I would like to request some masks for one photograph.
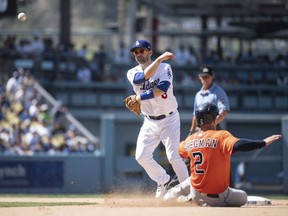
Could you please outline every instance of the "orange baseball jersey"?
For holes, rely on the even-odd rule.
[[[188,156],[191,160],[190,164],[191,176],[191,183],[194,189],[199,192],[213,194],[218,194],[224,191],[229,186],[230,172],[230,157],[233,152],[233,147],[236,141],[240,140],[232,135],[232,134],[225,130],[207,130],[209,131],[202,132],[202,131],[194,133],[181,142],[178,149],[180,154],[182,158],[187,158]]]

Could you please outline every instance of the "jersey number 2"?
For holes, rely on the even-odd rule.
[[[203,162],[203,154],[200,152],[193,152],[192,155],[194,159],[194,169],[196,174],[204,174],[204,170],[203,169],[199,169],[199,164],[200,166]]]

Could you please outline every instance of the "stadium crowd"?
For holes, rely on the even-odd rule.
[[[51,81],[66,81],[73,80],[87,83],[92,81],[109,82],[123,82],[124,77],[119,76],[119,74],[124,74],[123,69],[126,64],[129,68],[133,61],[133,55],[129,52],[129,48],[123,41],[119,41],[119,46],[112,52],[108,52],[104,45],[100,44],[97,51],[91,50],[88,44],[84,44],[79,48],[75,48],[75,45],[72,43],[65,46],[61,44],[55,45],[52,38],[46,37],[41,38],[36,33],[33,37],[19,39],[15,36],[11,35],[7,36],[0,47],[0,62],[9,59],[31,59],[34,61],[41,59],[41,69],[46,76],[45,79]],[[216,66],[218,65],[232,67],[255,65],[278,68],[282,69],[288,67],[288,52],[282,52],[273,58],[268,55],[256,55],[251,48],[243,53],[239,52],[237,55],[229,53],[220,53],[215,50],[208,51],[204,61],[205,64]],[[264,72],[262,77],[257,80],[250,74],[244,78],[230,75],[224,77],[220,76],[216,77],[216,81],[222,84],[245,84],[250,85],[260,83],[264,83],[276,85],[287,85],[288,74],[279,74],[277,79],[268,81]],[[168,50],[174,52],[176,59],[171,64],[175,66],[190,66],[199,67],[199,56],[192,45],[181,44],[174,50]],[[176,79],[179,84],[186,84],[192,82],[199,71],[188,71],[185,68]],[[159,55],[160,51],[154,50],[154,57]]]
[[[95,148],[84,136],[81,136],[78,130],[73,124],[69,124],[65,115],[68,109],[59,100],[55,108],[48,104],[45,100],[33,87],[35,81],[29,70],[20,69],[14,71],[12,76],[8,79],[6,83],[2,81],[0,85],[0,154],[9,155],[30,155],[42,153],[49,154],[49,155],[75,153],[89,153],[94,152]]]

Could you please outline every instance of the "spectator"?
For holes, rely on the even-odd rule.
[[[180,44],[178,49],[175,50],[175,60],[178,65],[183,65],[187,64],[190,56],[187,50],[187,48],[186,50],[183,44]]]
[[[92,78],[92,74],[90,68],[87,66],[86,61],[83,60],[82,64],[81,62],[77,70],[77,80],[84,83],[88,83],[91,82]]]
[[[187,62],[189,65],[194,65],[192,66],[198,65],[198,58],[193,46],[191,45],[189,45],[188,49],[188,53],[187,51],[188,55]]]
[[[56,146],[52,143],[51,136],[44,136],[42,139],[42,141],[43,151],[49,153],[50,155],[54,155],[57,151]]]
[[[283,76],[285,75],[280,74],[277,78],[277,85],[280,86],[287,86],[288,84],[288,77]]]
[[[97,54],[98,53],[94,53],[92,60],[89,63],[89,67],[91,71],[91,77],[93,81],[102,81],[106,78],[104,78],[104,73],[101,72],[104,72],[100,70],[100,65],[99,60]]]
[[[43,40],[40,39],[38,35],[39,34],[35,34],[32,41],[31,40],[30,45],[31,53],[33,53],[33,55],[42,54],[44,50],[44,44]]]
[[[102,43],[99,47],[99,51],[96,53],[98,65],[99,71],[101,75],[102,73],[102,76],[105,72],[105,65],[108,59],[108,57],[105,51],[104,45]]]
[[[65,137],[66,137],[65,139],[68,146],[69,152],[79,152],[82,145],[86,145],[88,144],[88,140],[84,137],[78,134],[76,128],[71,127],[67,132]]]
[[[221,58],[221,56],[219,56],[218,52],[214,50],[209,51],[211,52],[207,51],[207,53],[205,57],[205,61],[204,59],[205,64],[209,65],[210,64],[216,64],[220,62]]]
[[[38,117],[38,121],[41,122],[43,121],[44,124],[47,125],[51,124],[52,120],[51,114],[50,114],[48,105],[46,104],[42,104],[40,107],[38,116],[36,117]]]
[[[39,109],[40,106],[37,100],[38,99],[33,99],[30,106],[29,107],[29,114],[32,119],[36,119],[40,110]]]
[[[276,66],[285,67],[287,66],[287,63],[284,55],[282,54],[278,54],[274,61]]]
[[[88,51],[87,44],[83,44],[81,48],[78,50],[76,50],[76,55],[77,57],[82,59],[85,60],[88,53]]]
[[[249,49],[247,52],[247,54],[243,56],[242,62],[245,63],[251,64],[256,63],[257,58],[256,57],[253,52],[252,49]]]
[[[6,90],[8,95],[11,100],[14,100],[16,95],[17,95],[18,92],[22,90],[22,87],[19,81],[20,75],[19,71],[17,70],[16,69],[13,73],[12,77],[8,79],[6,86]]]
[[[67,108],[66,108],[61,100],[58,100],[56,106],[54,106],[51,112],[52,117],[52,121],[54,125],[55,124],[58,122],[62,123],[66,120],[65,119],[66,116],[65,116],[67,112]]]
[[[131,63],[130,53],[127,50],[123,41],[121,41],[119,45],[119,48],[115,50],[114,61],[115,63],[122,64],[127,64]]]

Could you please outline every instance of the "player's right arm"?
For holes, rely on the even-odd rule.
[[[165,52],[157,58],[156,59],[156,60],[151,63],[148,67],[144,69],[144,75],[146,80],[150,79],[155,73],[157,70],[159,66],[162,62],[163,61],[170,59],[175,59],[174,54],[170,52]]]
[[[233,152],[244,151],[250,151],[258,149],[269,145],[275,141],[276,141],[282,137],[281,135],[273,135],[268,137],[263,140],[256,140],[244,139],[240,139],[234,144],[233,148]]]

